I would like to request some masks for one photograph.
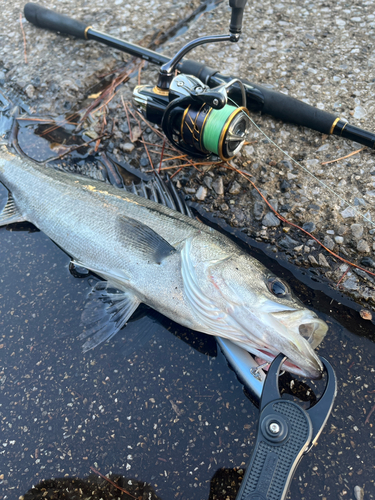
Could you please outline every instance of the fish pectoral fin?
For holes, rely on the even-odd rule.
[[[17,222],[22,222],[26,220],[19,210],[10,192],[9,194],[7,202],[0,214],[0,227],[9,224]]]
[[[84,332],[79,336],[79,339],[87,339],[83,346],[83,351],[86,352],[103,342],[111,338],[122,328],[141,302],[132,291],[121,291],[114,288],[111,284],[106,281],[98,281],[89,294],[89,298],[81,317],[81,321],[85,328]]]
[[[126,216],[122,215],[117,218],[122,238],[127,244],[136,249],[137,252],[141,252],[145,257],[159,264],[167,257],[177,250],[152,229],[148,226],[136,220]]]

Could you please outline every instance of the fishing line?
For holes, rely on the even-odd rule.
[[[340,200],[349,207],[354,210],[354,212],[375,227],[375,223],[368,217],[360,212],[352,205],[348,201],[343,198],[325,183],[319,179],[300,163],[293,158],[285,151],[279,146],[259,127],[249,115],[242,110],[242,113],[244,113],[259,132],[264,135],[267,139],[272,144],[281,152],[295,164],[299,166],[302,169],[316,181],[322,186],[336,196]],[[232,102],[238,107],[241,107],[230,98],[227,98]]]

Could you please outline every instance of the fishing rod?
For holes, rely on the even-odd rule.
[[[269,89],[241,78],[221,75],[219,71],[197,62],[183,58],[194,48],[203,44],[221,42],[237,43],[241,35],[243,14],[247,0],[229,0],[232,13],[228,34],[201,37],[189,42],[172,58],[135,44],[130,43],[97,30],[83,22],[75,20],[33,3],[27,3],[24,8],[24,13],[27,20],[38,27],[73,36],[85,40],[93,40],[147,61],[160,67],[158,82],[155,86],[145,85],[136,86],[133,93],[133,100],[141,110],[147,120],[161,126],[168,139],[181,151],[196,157],[220,156],[224,160],[230,159],[241,149],[250,126],[248,111],[264,113],[286,122],[294,123],[328,135],[336,135],[375,149],[375,134],[350,124],[343,118],[311,106],[297,99]]]

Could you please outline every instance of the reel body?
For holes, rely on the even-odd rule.
[[[245,93],[241,83],[236,79],[213,88],[207,86],[197,78],[191,75],[179,74],[172,79],[168,90],[160,89],[160,87],[138,86],[133,91],[133,102],[140,108],[146,119],[161,126],[169,141],[180,150],[192,156],[206,158],[212,155],[218,156],[223,160],[230,160],[242,147],[250,125],[246,103]],[[238,96],[238,85],[241,89],[242,102],[240,106],[230,98],[231,90]]]

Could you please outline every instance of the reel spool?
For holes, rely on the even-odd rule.
[[[215,154],[223,160],[228,160],[234,156],[241,148],[244,142],[250,123],[247,115],[248,111],[244,106],[238,107],[226,104],[222,109],[215,109],[205,103],[199,108],[193,105],[189,105],[185,110],[182,118],[180,134],[182,141],[186,144],[193,147],[196,151],[205,155]]]
[[[225,161],[230,159],[240,150],[243,145],[250,126],[250,121],[246,107],[246,97],[242,83],[236,79],[212,89],[204,84],[197,78],[190,75],[180,74],[173,78],[167,91],[160,91],[159,87],[143,86],[136,87],[133,93],[133,100],[149,121],[160,124],[169,141],[180,150],[192,156],[206,158],[215,154]],[[238,99],[238,85],[241,89],[242,105],[238,106],[228,102],[228,92],[233,90]]]

